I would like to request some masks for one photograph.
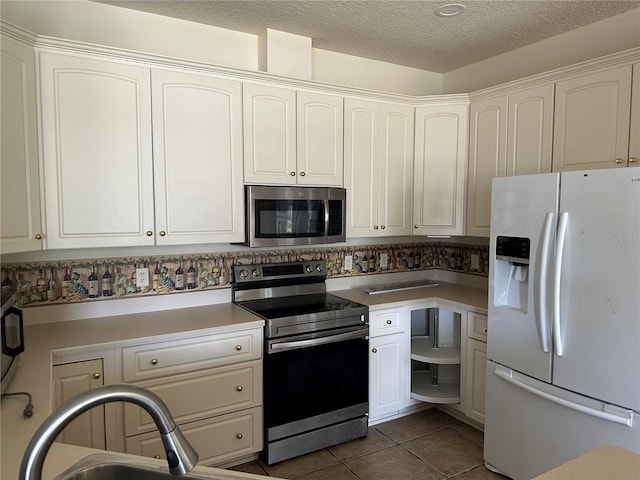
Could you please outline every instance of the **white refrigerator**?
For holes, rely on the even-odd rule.
[[[640,454],[640,168],[620,168],[495,178],[492,186],[485,429],[484,452],[487,467],[515,479],[530,479],[601,445],[619,445]]]

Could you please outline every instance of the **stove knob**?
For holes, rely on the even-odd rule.
[[[323,267],[322,264],[317,264],[316,266],[316,270],[317,272],[321,272],[323,271]]]
[[[311,265],[307,265],[306,264],[305,269],[307,273],[311,273],[313,270],[313,269]]]
[[[253,277],[259,277],[260,275],[260,270],[258,269],[253,269],[251,274],[252,274]]]
[[[241,278],[245,278],[248,277],[249,274],[247,270],[246,269],[242,269],[241,271],[240,269],[239,275]]]

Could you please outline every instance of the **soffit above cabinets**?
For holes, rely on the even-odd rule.
[[[315,48],[402,65],[439,73],[444,73],[566,32],[640,7],[640,1],[556,0],[444,1],[301,0],[297,1],[285,0],[162,0],[96,0],[104,3],[258,35],[268,28],[310,37]],[[462,14],[449,17],[436,16],[436,9],[449,3],[460,3],[464,8]]]

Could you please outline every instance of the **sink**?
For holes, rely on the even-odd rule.
[[[58,476],[55,480],[110,480],[114,479],[123,480],[176,480],[180,479],[191,480],[233,480],[266,478],[256,475],[198,466],[186,474],[178,476],[171,474],[165,462],[151,459],[114,454],[97,453],[88,456],[81,460]]]

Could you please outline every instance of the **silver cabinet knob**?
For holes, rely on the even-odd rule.
[[[101,374],[99,372],[95,372],[95,374],[94,372],[92,376],[94,380],[95,378],[96,380],[101,378]]]
[[[237,351],[241,351],[242,349],[242,345],[239,344],[235,346],[235,348]]]
[[[150,363],[153,365],[157,365],[158,364],[158,360],[155,358],[153,358]]]
[[[38,233],[39,234],[35,234],[34,237],[35,239],[40,240],[42,239],[42,234]]]
[[[379,228],[378,225],[374,225],[373,229],[376,230]]]
[[[385,225],[381,225],[380,227],[381,229],[385,229]]]
[[[159,234],[160,236],[164,237],[166,234],[166,232],[164,231],[160,231]]]
[[[153,233],[151,230],[147,230],[149,231],[146,231],[146,235],[150,237],[154,234]]]
[[[301,173],[300,171],[300,176],[305,176],[306,174],[303,170]]]
[[[385,322],[389,325],[393,324],[392,323],[392,322],[390,319]]]
[[[243,434],[241,433],[237,433],[236,436],[237,439],[241,439],[243,438]]]
[[[631,163],[635,163],[637,162],[637,158],[635,157],[630,157],[629,160],[630,165]]]
[[[418,229],[419,227],[418,223],[417,225],[416,223],[414,226],[415,229]]]
[[[291,171],[290,174],[291,176],[295,176],[296,174],[296,172],[295,171]]]
[[[372,348],[372,353],[377,353],[377,348],[373,347],[375,348]]]
[[[236,388],[236,391],[241,392],[243,389],[244,388],[240,385],[239,384]]]
[[[616,158],[615,162],[616,164],[620,164],[623,163],[623,159],[621,158]]]

